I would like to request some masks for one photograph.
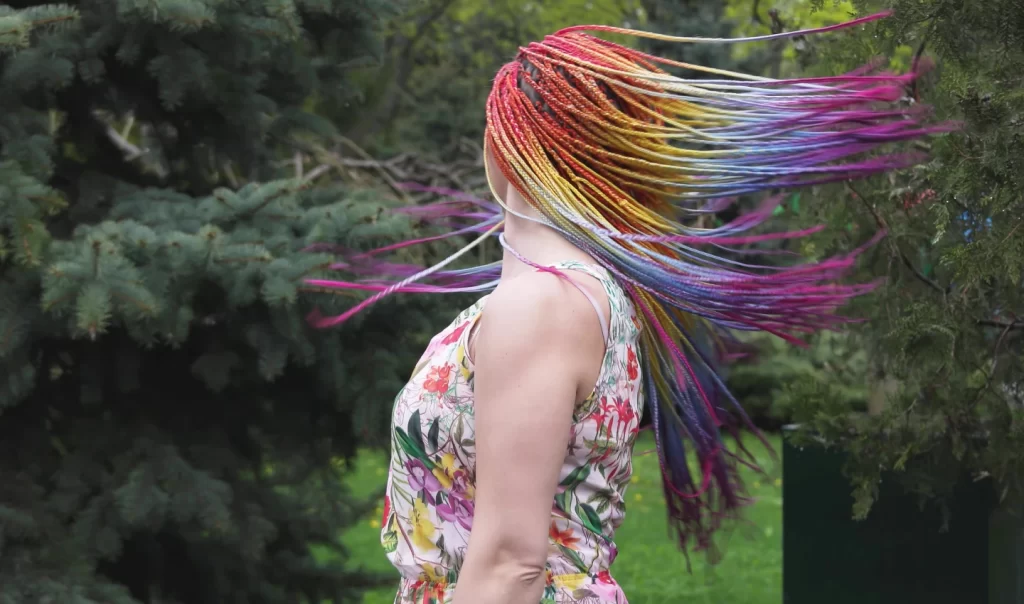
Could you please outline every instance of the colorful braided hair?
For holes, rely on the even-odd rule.
[[[596,31],[685,43],[720,43],[773,39],[835,30],[883,18],[884,13],[829,27],[735,40],[684,38],[602,26],[573,26],[530,44],[498,72],[487,104],[486,143],[505,177],[541,215],[540,219],[521,216],[550,226],[608,270],[631,297],[641,325],[646,398],[656,442],[670,518],[681,546],[708,547],[713,531],[744,502],[737,467],[755,461],[741,446],[736,453],[725,448],[721,431],[753,426],[723,382],[721,366],[728,359],[732,332],[763,330],[798,344],[801,335],[843,324],[835,309],[872,286],[835,284],[851,267],[856,254],[788,267],[750,265],[712,252],[734,252],[733,246],[803,236],[813,231],[745,235],[768,218],[780,198],[775,194],[757,210],[715,228],[688,227],[688,217],[722,210],[724,201],[741,195],[852,179],[911,165],[920,159],[909,155],[865,155],[883,144],[910,140],[946,128],[921,126],[918,112],[897,104],[914,75],[879,73],[875,64],[841,76],[782,80],[758,77],[664,59],[583,33]],[[501,263],[458,269],[448,268],[458,257],[501,230],[503,207],[457,191],[432,190],[448,197],[442,202],[399,210],[420,220],[432,220],[452,230],[449,234],[397,244],[362,254],[348,254],[336,267],[363,277],[360,281],[312,280],[320,288],[373,291],[373,295],[337,317],[312,317],[318,327],[337,325],[387,295],[402,292],[486,292],[497,285]],[[469,234],[477,237],[454,255],[427,269],[380,260],[383,253],[426,241]],[[662,66],[702,72],[714,79],[687,79],[670,74]],[[688,466],[687,442],[695,452],[696,473]]]

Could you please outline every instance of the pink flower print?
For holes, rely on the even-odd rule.
[[[621,588],[611,577],[608,571],[600,571],[596,577],[594,583],[587,585],[588,590],[604,602],[613,602],[617,604],[625,601]]]
[[[475,495],[475,488],[469,478],[469,474],[464,470],[459,469],[454,473],[453,478],[452,492],[460,497],[470,501],[474,499]]]
[[[459,338],[463,332],[469,325],[471,321],[466,321],[441,340],[439,344],[445,345],[449,345],[456,342]]]
[[[409,483],[414,491],[426,491],[429,496],[433,497],[437,492],[441,490],[441,486],[438,480],[427,468],[422,461],[415,459],[411,459],[406,462],[405,466],[408,471]]]
[[[471,529],[474,511],[474,507],[472,503],[460,497],[454,493],[450,493],[447,503],[443,503],[437,506],[436,510],[439,517],[446,522],[456,522],[463,528],[467,530]]]

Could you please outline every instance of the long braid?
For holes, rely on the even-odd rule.
[[[883,12],[836,26],[735,40],[683,38],[603,26],[572,26],[522,48],[514,60],[500,68],[487,102],[485,142],[504,176],[540,214],[539,218],[507,212],[548,225],[604,266],[623,286],[635,306],[642,329],[641,347],[648,405],[651,414],[669,513],[681,546],[709,547],[714,530],[743,503],[738,465],[754,465],[754,458],[740,446],[738,454],[725,448],[721,431],[753,426],[725,385],[721,370],[736,331],[765,331],[799,344],[801,336],[848,322],[834,312],[850,298],[869,291],[873,284],[836,285],[852,267],[856,254],[786,267],[756,266],[712,253],[733,246],[807,235],[814,229],[790,233],[744,234],[767,220],[779,198],[770,198],[756,210],[714,229],[686,225],[689,217],[720,210],[724,201],[742,195],[858,178],[915,164],[921,157],[895,154],[867,155],[881,146],[951,129],[949,125],[922,126],[922,111],[896,104],[914,74],[879,73],[875,64],[841,76],[778,80],[668,60],[588,35],[596,31],[684,43],[724,43],[772,39],[832,31],[883,18]],[[438,271],[500,227],[500,207],[457,193],[457,201],[433,205],[431,218],[455,224],[470,220],[458,233],[486,233],[454,256],[425,271],[365,258],[343,265],[379,276],[371,282],[315,281],[322,288],[375,289],[379,293],[337,318],[316,317],[318,326],[336,325],[383,296],[396,292],[484,291],[497,284],[498,264],[451,271]],[[718,79],[684,79],[658,66],[683,68],[711,75]],[[687,442],[693,449],[700,475],[695,477],[688,466]],[[394,286],[382,286],[387,275],[400,279]],[[730,414],[740,417],[739,425],[725,420]],[[429,276],[435,284],[413,286]]]

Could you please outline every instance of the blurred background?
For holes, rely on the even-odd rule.
[[[891,19],[834,34],[734,45],[615,40],[668,58],[777,78],[843,73],[874,61],[883,70],[922,72],[899,101],[963,123],[962,130],[915,145],[928,159],[918,167],[864,182],[823,186],[789,194],[768,229],[827,228],[809,238],[744,250],[747,261],[786,263],[786,251],[816,259],[851,252],[885,229],[888,237],[861,256],[854,279],[879,282],[879,289],[843,311],[865,320],[846,332],[811,335],[802,349],[765,335],[747,338],[758,354],[729,370],[730,387],[766,434],[767,448],[749,437],[767,472],[745,476],[752,502],[744,522],[728,528],[720,538],[721,561],[691,553],[692,572],[668,535],[657,461],[649,433],[640,439],[614,573],[633,603],[1024,602],[1017,571],[1024,455],[1021,374],[1024,153],[1024,4],[1019,0],[177,0],[83,0],[64,4],[20,0],[0,4],[0,604],[231,604],[392,602],[396,578],[378,543],[391,402],[428,340],[471,300],[464,297],[399,296],[385,300],[339,328],[316,331],[305,321],[311,311],[339,314],[361,298],[314,291],[304,280],[331,273],[333,245],[359,250],[431,234],[429,227],[388,209],[437,199],[401,186],[412,182],[487,195],[482,160],[483,105],[495,72],[520,46],[569,25],[591,23],[718,39],[818,27],[891,8]],[[449,240],[402,250],[401,261],[425,263],[447,257],[458,243]],[[725,222],[760,200],[743,198],[704,224]],[[473,261],[498,257],[492,244]]]

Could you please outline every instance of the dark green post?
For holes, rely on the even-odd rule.
[[[1006,508],[997,509],[991,516],[989,536],[989,579],[990,597],[989,604],[1024,604],[1024,520],[1021,507],[1017,505],[1016,509]]]
[[[893,482],[882,484],[880,498],[867,520],[853,521],[851,487],[842,472],[843,455],[817,447],[800,449],[787,443],[783,448],[784,480],[784,552],[783,591],[785,604],[989,604],[989,520],[994,500],[989,483],[964,482],[951,502],[952,520],[948,532],[941,532],[941,515],[935,506],[920,507],[916,498],[901,492]],[[1022,551],[1021,524],[1018,518],[1014,542],[1001,547]],[[1024,599],[1007,599],[993,600],[992,604],[1024,604]],[[1015,577],[1022,576],[1014,570],[1008,571]],[[1019,553],[1013,560],[1024,560]]]

